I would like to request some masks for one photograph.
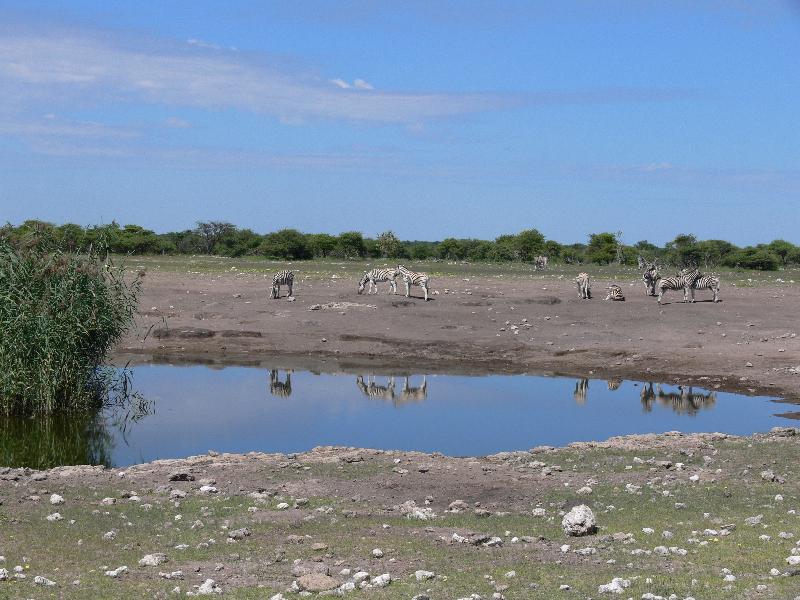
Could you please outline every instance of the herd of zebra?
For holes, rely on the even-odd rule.
[[[695,302],[695,290],[711,290],[713,294],[713,302],[719,302],[720,278],[715,275],[701,273],[696,266],[683,269],[674,276],[662,276],[658,265],[654,262],[649,262],[638,256],[639,268],[643,270],[642,279],[646,287],[646,293],[650,296],[657,296],[660,305],[666,291],[684,291],[684,302]],[[389,282],[392,295],[397,293],[396,279],[401,276],[405,284],[405,296],[409,298],[411,286],[418,286],[423,290],[425,302],[429,300],[429,276],[424,273],[412,271],[401,264],[394,268],[376,268],[369,271],[365,271],[358,284],[358,294],[363,294],[366,288],[368,295],[378,293],[378,283]],[[294,278],[294,273],[288,269],[273,275],[271,298],[276,299],[280,297],[280,288],[285,285],[288,289],[288,295],[292,297]],[[583,299],[591,299],[591,281],[588,273],[582,271],[575,279],[579,295]],[[605,300],[624,301],[625,297],[621,287],[616,284],[609,284]],[[536,257],[534,264],[536,270],[547,268],[547,257]]]
[[[652,412],[653,403],[657,402],[663,406],[668,407],[680,414],[696,414],[700,409],[713,407],[716,402],[716,392],[700,393],[695,392],[691,386],[678,386],[678,392],[668,392],[663,390],[661,384],[655,384],[651,382],[641,384],[640,398],[642,406],[645,412]],[[589,379],[581,378],[576,381],[573,397],[577,405],[584,405],[587,401],[589,386]],[[607,383],[608,390],[615,391],[621,387],[622,379],[609,379]]]
[[[369,376],[365,379],[362,375],[356,377],[356,385],[363,395],[370,398],[390,401],[396,405],[424,401],[427,397],[427,377],[423,375],[421,384],[417,386],[411,386],[409,376],[404,377],[404,383],[400,390],[396,391],[394,377],[389,377],[385,385],[377,383],[374,376]],[[278,370],[271,369],[269,373],[269,389],[271,395],[285,398],[292,395],[292,387],[291,370],[286,370],[282,380]]]
[[[674,276],[661,276],[660,267],[654,262],[648,262],[640,256],[638,260],[639,268],[643,270],[642,278],[649,296],[657,296],[660,305],[666,291],[675,291],[684,290],[684,302],[695,302],[695,291],[709,289],[713,294],[713,302],[719,302],[720,278],[715,275],[701,273],[697,267],[693,266],[682,269]],[[590,275],[582,271],[575,279],[579,295],[583,299],[591,299]],[[607,287],[608,293],[605,300],[624,301],[625,297],[620,286],[616,284],[612,284]]]

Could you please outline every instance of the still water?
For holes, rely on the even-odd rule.
[[[321,444],[440,452],[451,455],[483,455],[506,450],[527,449],[537,445],[562,445],[581,440],[601,440],[615,435],[676,430],[688,432],[717,431],[743,435],[794,422],[782,415],[794,408],[765,398],[647,383],[520,375],[462,376],[439,375],[396,377],[276,371],[244,367],[227,367],[148,365],[134,368],[132,385],[149,403],[145,413],[128,408],[108,408],[99,414],[45,419],[0,418],[0,466],[28,466],[40,468],[62,464],[90,463],[122,466],[163,458],[184,457],[213,449],[222,452],[300,452]]]

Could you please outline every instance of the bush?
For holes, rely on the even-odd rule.
[[[778,256],[764,249],[759,249],[750,247],[730,253],[726,258],[724,262],[728,266],[740,268],[767,271],[777,271],[781,261]]]
[[[107,389],[107,374],[100,368],[106,355],[132,322],[140,283],[138,278],[126,283],[123,271],[103,262],[96,254],[67,256],[59,252],[48,252],[38,245],[13,244],[0,239],[0,411],[6,413],[48,413],[63,409],[92,409],[101,404]]]

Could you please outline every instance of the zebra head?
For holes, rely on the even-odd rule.
[[[362,294],[365,288],[365,286],[369,278],[368,274],[369,273],[365,271],[358,285],[358,294]]]

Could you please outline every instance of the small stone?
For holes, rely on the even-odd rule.
[[[50,522],[55,522],[63,520],[63,518],[60,514],[60,513],[56,512],[46,516],[46,520]]]
[[[65,501],[63,497],[57,494],[52,494],[50,497],[50,504],[55,506],[64,504]]]
[[[109,570],[105,571],[105,576],[113,578],[118,578],[122,574],[128,571],[128,566],[121,566],[113,570]]]
[[[562,527],[567,535],[572,536],[583,536],[593,534],[597,531],[597,526],[594,514],[588,506],[582,504],[572,508],[564,517],[562,521]]]
[[[214,583],[216,582],[212,579],[206,579],[203,584],[199,586],[197,591],[197,595],[202,595],[221,594],[222,592],[221,588]]]
[[[146,555],[141,559],[139,561],[139,566],[157,566],[166,562],[167,562],[167,558],[165,554],[161,553],[155,553]]]
[[[334,589],[340,585],[339,581],[327,575],[319,573],[311,573],[298,578],[297,583],[300,590],[311,592],[321,592]]]
[[[376,548],[372,550],[372,556],[376,558],[381,558],[385,555],[384,554],[382,550],[378,548]]]
[[[42,576],[36,576],[33,581],[35,585],[50,587],[55,586],[56,582]]]

